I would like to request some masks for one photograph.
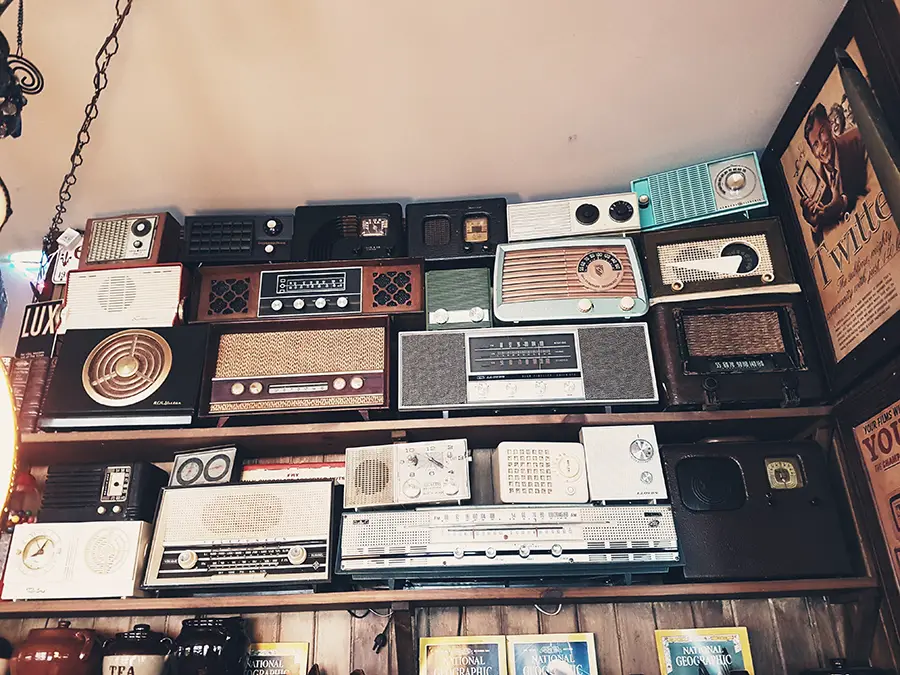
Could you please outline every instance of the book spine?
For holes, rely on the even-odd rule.
[[[39,416],[50,364],[50,359],[46,357],[37,357],[31,360],[31,367],[19,414],[19,424],[22,432],[35,432],[37,427],[37,421]]]
[[[25,358],[15,358],[10,371],[10,382],[17,411],[21,411],[23,401],[31,367],[31,359]]]

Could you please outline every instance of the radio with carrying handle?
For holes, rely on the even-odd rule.
[[[609,235],[640,232],[637,196],[634,192],[626,193],[510,204],[507,211],[509,241],[513,242],[526,240]]]
[[[425,273],[425,295],[427,330],[439,330],[488,327],[492,326],[490,270],[486,268],[430,270]]]
[[[366,261],[349,265],[320,262],[258,266],[202,266],[195,275],[193,294],[194,321],[215,322],[266,319],[294,319],[322,316],[419,312],[423,311],[423,261],[410,259]]]
[[[398,203],[370,203],[360,204],[301,206],[296,208],[294,218],[297,230],[293,248],[293,261],[313,261],[371,259],[405,257],[407,247],[406,234],[404,230],[402,206]]]
[[[79,269],[98,269],[114,267],[129,267],[148,266],[177,261],[181,226],[170,213],[158,213],[125,215],[105,218],[92,218],[87,221],[78,265]]]
[[[223,214],[190,216],[185,218],[183,261],[191,263],[235,264],[245,263],[290,261],[294,236],[294,222],[292,216],[277,215]]]
[[[507,202],[503,197],[490,199],[411,203],[406,206],[406,215],[409,255],[430,260],[455,260],[492,258],[497,245],[507,241]]]

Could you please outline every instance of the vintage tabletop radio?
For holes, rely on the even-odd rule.
[[[851,573],[847,544],[843,537],[836,502],[836,493],[829,483],[824,451],[817,444],[789,442],[716,443],[663,446],[662,452],[676,524],[684,556],[684,575],[688,580],[806,578],[821,576],[833,577]]]
[[[499,486],[499,498],[502,503],[542,504],[546,503],[569,504],[586,503],[588,499],[588,486],[584,450],[582,443],[550,442],[530,442],[500,442],[493,464],[495,491]]]
[[[294,237],[294,222],[292,216],[258,214],[259,215],[210,215],[190,216],[185,218],[183,261],[191,263],[234,264],[257,262],[278,262],[291,260],[292,244]]]
[[[389,318],[382,316],[278,322],[213,325],[210,352],[207,362],[201,413],[205,416],[223,416],[260,413],[375,409],[389,407]]]
[[[322,316],[419,312],[423,311],[423,265],[421,260],[397,259],[369,261],[346,265],[325,262],[255,266],[202,266],[195,276],[192,304],[195,308],[194,320],[215,322],[264,319],[293,319]]]
[[[170,487],[163,490],[147,566],[144,588],[156,590],[189,588],[198,590],[226,586],[238,587],[259,586],[273,587],[309,585],[329,581],[331,566],[332,481],[289,481],[189,487]]]
[[[663,505],[617,506],[551,506],[444,507],[343,514],[342,520],[339,570],[358,579],[462,579],[565,576],[599,576],[608,574],[663,573],[680,564],[678,541],[670,507]]]
[[[69,274],[62,317],[62,326],[66,331],[74,329],[123,328],[146,328],[172,326],[183,322],[184,303],[189,290],[189,276],[184,266],[176,263],[149,267],[75,270]]]
[[[152,522],[160,491],[167,484],[168,476],[166,471],[147,462],[137,462],[126,464],[104,464],[52,465],[48,467],[38,522],[63,522],[133,520]]]
[[[631,186],[638,198],[640,225],[642,231],[673,227],[705,219],[767,206],[768,200],[756,152],[751,152],[658,173],[633,180]]]
[[[96,269],[104,267],[137,267],[177,261],[181,226],[170,213],[152,213],[88,219],[86,225],[79,263],[79,269]]]
[[[344,492],[344,508],[365,508],[396,505],[450,503],[459,503],[470,498],[469,464],[470,458],[466,439],[409,443],[351,448],[346,448],[346,480]]]
[[[67,331],[43,406],[39,425],[42,429],[51,430],[135,426],[173,426],[188,425],[194,420],[209,329],[205,326],[180,326],[160,329],[92,330]]]
[[[643,238],[649,292],[651,304],[754,294],[799,293],[800,289],[793,275],[779,220],[774,218],[719,225],[709,225],[647,233]]]
[[[235,473],[238,451],[236,446],[227,446],[192,450],[175,454],[173,467],[169,479],[168,485],[181,487],[230,483]]]
[[[587,469],[587,477],[591,501],[628,501],[663,500],[668,498],[654,425],[610,425],[612,426],[583,427],[580,432],[580,439],[584,445]]]
[[[141,521],[123,521],[119,522],[79,522],[20,524],[15,529],[2,589],[2,600],[37,600],[133,597],[141,594],[140,583],[152,527],[149,523]]]
[[[730,300],[713,300],[677,305],[668,303],[654,306],[650,311],[651,335],[668,405],[673,408],[684,407],[711,409],[749,405],[771,405],[794,406],[802,402],[816,402],[826,394],[820,365],[806,311],[799,296],[774,296],[763,298],[734,298]]]
[[[296,209],[294,217],[297,229],[293,250],[293,260],[297,261],[374,259],[402,257],[406,255],[407,241],[403,226],[403,211],[400,203],[369,203],[364,204],[301,206]]]
[[[446,260],[493,257],[497,245],[507,241],[507,202],[503,197],[489,199],[410,203],[406,208],[409,255],[430,260]]]
[[[488,327],[492,326],[490,275],[490,270],[486,268],[431,270],[425,273],[425,297],[427,326],[427,330],[438,330]]]
[[[649,306],[641,269],[633,241],[625,236],[505,244],[498,246],[494,271],[493,294],[494,316],[502,322],[572,321],[636,317],[645,314]]]
[[[647,323],[615,323],[587,327],[559,326],[540,328],[488,328],[464,331],[400,332],[399,337],[399,410],[416,410],[600,404],[641,404],[658,402],[658,394],[650,350]]]
[[[531,202],[508,205],[507,212],[509,242],[527,240],[620,234],[640,231],[637,197],[634,192]]]

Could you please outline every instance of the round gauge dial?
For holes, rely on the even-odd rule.
[[[588,252],[580,261],[576,270],[577,276],[580,282],[585,288],[596,291],[610,290],[619,284],[625,273],[624,265],[613,253],[604,250]]]
[[[721,252],[721,256],[740,256],[741,260],[737,269],[737,273],[744,274],[752,272],[759,266],[760,260],[759,254],[754,248],[747,244],[742,242],[734,242],[724,246]]]
[[[771,489],[782,489],[787,490],[802,487],[803,481],[799,465],[795,459],[771,459],[766,461],[766,470]]]
[[[648,440],[639,438],[632,441],[629,447],[629,452],[634,459],[641,462],[649,461],[654,455],[654,447]]]
[[[20,554],[23,565],[29,570],[36,571],[49,569],[52,565],[58,552],[58,542],[54,536],[47,534],[39,534],[30,539],[24,546]]]
[[[203,466],[201,460],[195,457],[186,460],[178,469],[176,473],[176,479],[178,484],[184,486],[190,485],[194,483],[199,479],[203,472]]]
[[[219,482],[227,475],[231,467],[231,462],[229,457],[224,454],[217,454],[210,459],[204,470],[204,478],[210,482]]]

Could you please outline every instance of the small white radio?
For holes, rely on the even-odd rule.
[[[495,485],[499,485],[501,503],[556,503],[567,504],[584,503],[588,501],[588,486],[584,446],[580,443],[544,442],[503,442],[498,445],[496,459],[494,463]]]
[[[619,426],[583,427],[580,433],[587,462],[587,475],[591,501],[617,501],[622,500],[637,501],[667,499],[668,495],[665,482],[655,430],[652,425],[627,425]]]
[[[541,239],[622,234],[640,231],[637,196],[634,192],[576,198],[529,202],[507,205],[507,220],[508,238],[510,242]]]
[[[344,508],[364,508],[406,504],[459,503],[470,498],[469,462],[470,458],[466,439],[461,439],[351,448],[346,449],[346,480],[344,499]]]
[[[133,597],[140,594],[139,588],[151,532],[151,524],[141,521],[87,522],[21,524],[15,528],[5,573],[2,595],[2,600],[42,599],[72,599]]]

